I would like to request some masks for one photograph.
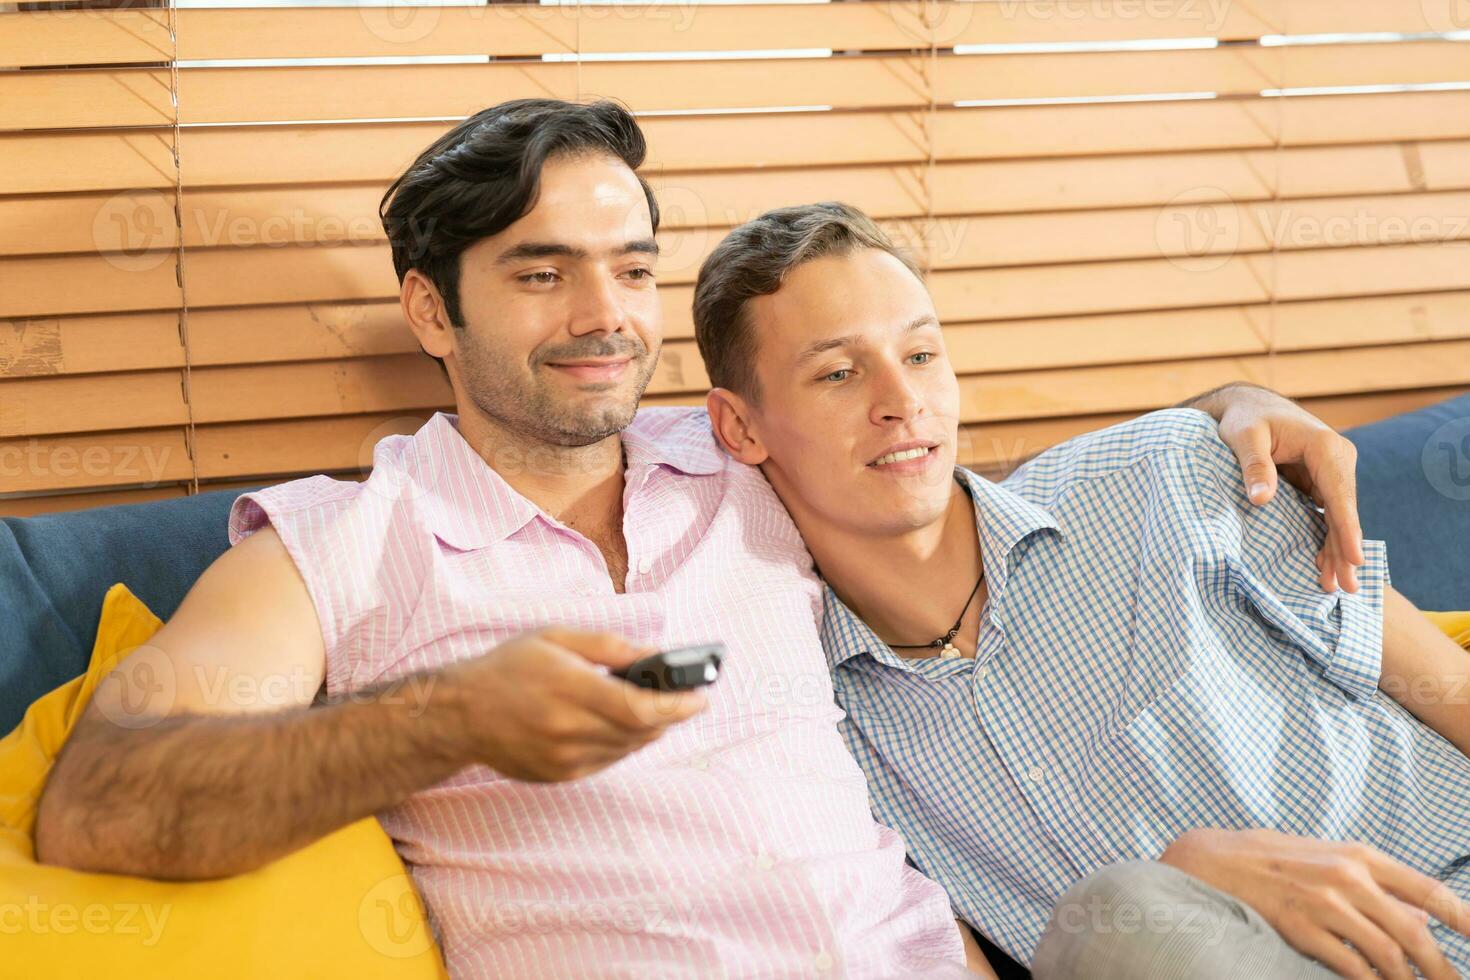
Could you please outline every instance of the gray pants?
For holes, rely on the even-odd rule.
[[[1032,972],[1036,980],[1260,980],[1316,980],[1335,975],[1297,952],[1253,909],[1205,883],[1170,866],[1150,861],[1131,861],[1108,866],[1079,881],[1058,901],[1033,957]]]

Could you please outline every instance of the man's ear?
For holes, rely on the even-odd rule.
[[[769,455],[753,427],[750,407],[744,398],[730,390],[721,388],[712,388],[707,397],[707,409],[716,438],[727,452],[738,461],[750,465],[761,465]]]
[[[454,352],[453,328],[448,319],[442,299],[436,287],[418,269],[410,269],[405,275],[400,291],[400,305],[408,324],[426,353],[443,359]]]

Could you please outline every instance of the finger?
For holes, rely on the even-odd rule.
[[[1336,570],[1337,562],[1335,547],[1330,537],[1315,557],[1315,562],[1318,574],[1317,579],[1319,587],[1323,592],[1332,592],[1336,590],[1337,584]]]
[[[1350,943],[1361,958],[1366,959],[1382,976],[1396,980],[1413,980],[1406,955],[1400,946],[1379,926],[1355,907],[1345,904],[1327,911],[1325,925],[1341,939]]]
[[[578,654],[585,660],[613,668],[624,667],[645,654],[647,648],[637,647],[625,638],[611,633],[576,630],[563,627],[550,627],[540,631],[539,635],[546,641]]]
[[[630,732],[661,730],[691,717],[706,707],[708,698],[700,690],[667,692],[648,690],[616,677],[599,675],[580,685],[573,695],[578,702],[610,722]]]
[[[1222,432],[1222,436],[1235,454],[1241,466],[1247,494],[1253,504],[1262,505],[1269,502],[1274,496],[1277,486],[1278,475],[1272,457],[1272,444],[1269,424],[1260,422]]]
[[[1369,881],[1348,896],[1359,912],[1366,916],[1389,937],[1399,955],[1406,956],[1428,980],[1456,980],[1458,975],[1434,940],[1427,927],[1428,915],[1421,910],[1412,907],[1383,891],[1376,881]],[[1406,962],[1403,975],[1409,975]]]
[[[1339,555],[1343,561],[1356,565],[1365,563],[1356,489],[1356,453],[1343,438],[1337,435],[1334,449],[1311,460],[1311,470],[1314,486],[1326,511],[1330,534],[1337,545]]]
[[[1407,904],[1422,910],[1461,934],[1470,937],[1470,906],[1442,883],[1378,852],[1373,852],[1368,860],[1375,879],[1388,891]]]
[[[1373,980],[1374,974],[1366,960],[1354,950],[1347,946],[1336,936],[1319,927],[1287,940],[1297,949],[1338,975],[1353,980]]]

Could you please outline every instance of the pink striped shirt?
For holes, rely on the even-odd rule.
[[[478,655],[517,634],[551,624],[611,631],[659,649],[719,639],[729,654],[706,711],[599,774],[563,784],[527,784],[475,765],[378,815],[413,874],[454,977],[637,976],[919,976],[964,959],[949,903],[939,887],[905,864],[902,840],[871,817],[865,780],[844,746],[818,631],[822,598],[810,559],[789,517],[759,471],[731,461],[714,442],[703,410],[644,409],[622,436],[627,464],[623,524],[630,563],[623,595],[614,590],[598,547],[511,489],[459,434],[457,415],[438,413],[413,436],[390,436],[376,444],[372,475],[363,483],[314,476],[240,496],[229,515],[232,545],[267,522],[275,527],[303,575],[322,624],[328,692],[335,694]]]

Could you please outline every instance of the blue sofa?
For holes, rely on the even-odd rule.
[[[167,621],[201,572],[228,547],[225,521],[233,500],[244,491],[231,490],[144,504],[113,506],[56,515],[0,520],[0,691],[0,733],[16,726],[29,702],[84,671],[94,643],[102,597],[110,585],[121,580],[159,616]],[[1470,394],[1428,408],[1347,431],[1359,450],[1360,512],[1367,537],[1387,540],[1393,584],[1424,610],[1470,609]]]

